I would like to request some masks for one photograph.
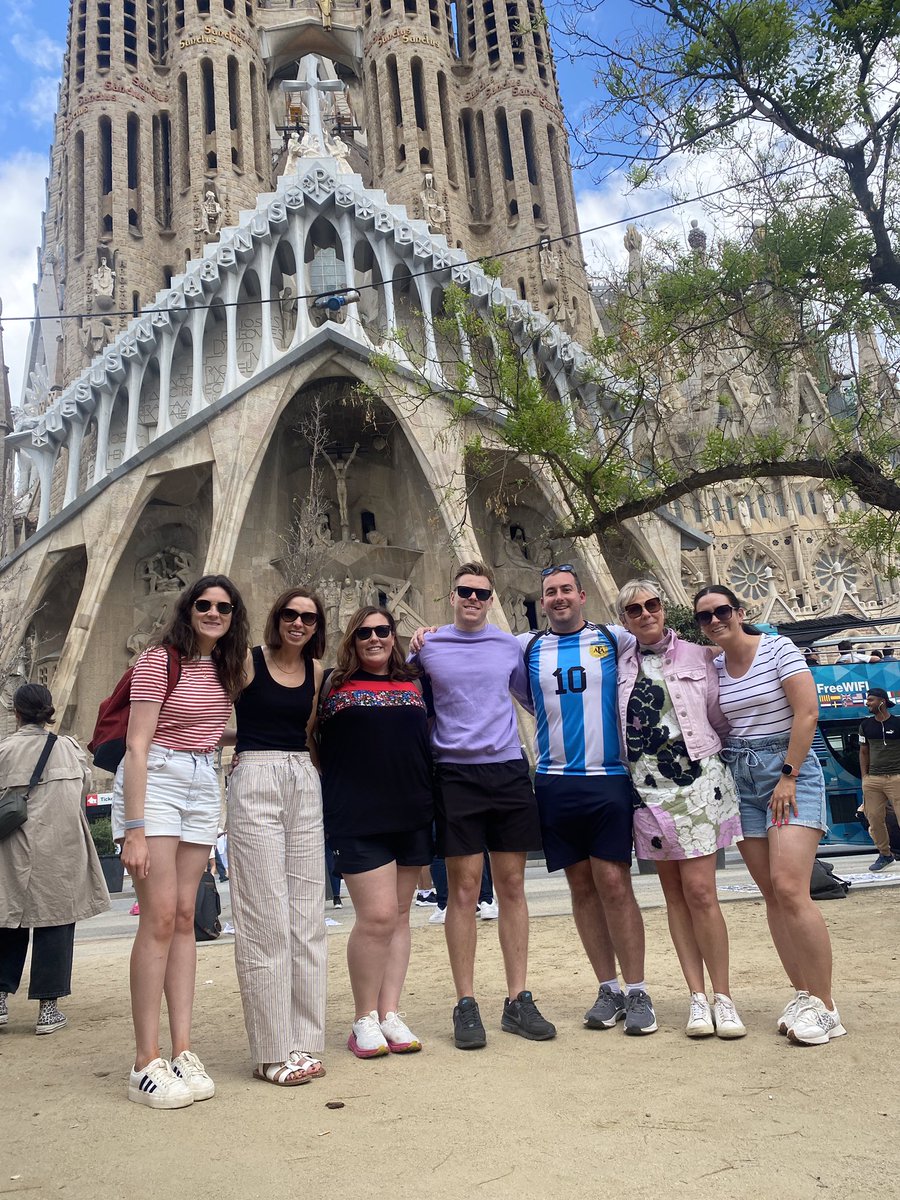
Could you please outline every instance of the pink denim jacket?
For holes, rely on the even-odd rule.
[[[722,747],[722,738],[728,731],[728,723],[720,708],[718,675],[713,663],[713,654],[706,648],[680,639],[673,631],[667,630],[662,670],[690,759],[696,762],[719,752]],[[617,663],[618,677],[618,712],[621,735],[625,744],[627,707],[639,672],[641,651],[635,642],[623,650]]]

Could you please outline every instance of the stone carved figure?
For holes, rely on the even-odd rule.
[[[329,633],[335,632],[338,628],[338,620],[340,597],[340,587],[332,575],[322,581],[318,589],[326,615],[326,627]]]
[[[130,655],[129,666],[133,664],[145,649],[155,634],[161,630],[167,621],[169,607],[166,603],[161,609],[150,630],[137,629],[126,639],[126,647]]]
[[[737,504],[738,519],[742,529],[746,534],[750,534],[752,529],[752,514],[749,503],[746,497],[742,497]]]
[[[353,450],[348,460],[344,461],[339,451],[334,461],[325,450],[322,451],[323,455],[331,468],[335,476],[340,525],[341,525],[341,541],[350,541],[347,473],[356,456],[360,443],[355,443]]]
[[[108,344],[112,343],[116,335],[110,318],[95,317],[85,320],[78,334],[88,362],[100,355]]]
[[[171,546],[148,557],[139,564],[139,576],[147,586],[149,593],[182,591],[190,583],[194,572],[194,560],[192,555],[180,548]]]
[[[423,187],[420,193],[421,197],[423,217],[432,232],[446,234],[448,226],[448,218],[447,209],[435,187],[434,176],[433,172],[425,172],[423,179]]]
[[[287,148],[287,153],[284,170],[285,175],[296,174],[299,167],[299,162],[309,152],[304,145],[309,135],[304,135],[302,142],[298,132],[294,129],[289,136]]]
[[[320,140],[317,134],[309,129],[303,136],[299,146],[299,157],[322,157],[325,153]]]
[[[359,606],[359,584],[347,574],[341,587],[338,611],[338,626],[341,631],[345,630],[350,619]]]
[[[114,295],[116,272],[110,267],[106,256],[102,256],[98,267],[92,276],[94,295],[98,298],[112,299]]]
[[[333,0],[316,0],[321,14],[322,23],[323,29],[330,30],[332,27],[332,22]]]
[[[337,164],[336,170],[338,174],[352,174],[352,169],[348,163],[349,148],[341,137],[324,132],[324,136],[326,153],[335,159]]]
[[[555,295],[558,289],[561,265],[559,255],[549,238],[541,238],[539,245],[539,264],[543,292],[548,295]]]
[[[212,190],[207,190],[201,205],[201,227],[204,232],[214,234],[218,231],[223,209]]]

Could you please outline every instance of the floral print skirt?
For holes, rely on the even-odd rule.
[[[633,831],[636,857],[651,860],[678,860],[710,855],[742,838],[738,796],[730,771],[716,754],[702,761],[699,776],[691,783],[678,785],[660,776],[655,759],[648,756],[633,766],[633,779],[641,802],[634,812]],[[648,778],[660,786],[648,786]]]

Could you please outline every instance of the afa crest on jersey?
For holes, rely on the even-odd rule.
[[[606,642],[592,644],[589,648],[589,653],[591,657],[603,659],[610,653],[610,648]]]

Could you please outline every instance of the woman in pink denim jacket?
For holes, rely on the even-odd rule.
[[[637,640],[623,650],[618,661],[618,713],[623,742],[635,789],[634,840],[637,857],[654,860],[666,900],[669,930],[692,997],[686,1031],[689,1037],[741,1038],[746,1032],[730,997],[728,933],[716,893],[716,851],[741,838],[738,798],[731,775],[718,756],[727,724],[718,704],[718,676],[708,649],[685,641],[665,626],[665,610],[656,581],[638,578],[625,584],[617,598],[618,616]],[[712,1006],[707,998],[704,965],[710,976],[714,995]]]

